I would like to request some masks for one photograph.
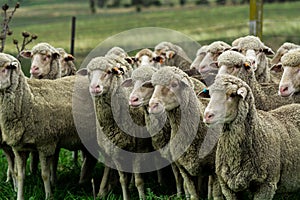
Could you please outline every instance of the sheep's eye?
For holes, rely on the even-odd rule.
[[[174,88],[178,86],[179,85],[175,82],[173,82],[172,84],[171,82],[171,87]]]

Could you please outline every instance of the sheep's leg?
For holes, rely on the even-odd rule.
[[[129,196],[128,187],[127,188],[128,184],[128,177],[126,173],[118,170],[119,176],[120,176],[119,178],[122,190],[123,198],[123,200],[129,200]]]
[[[224,200],[224,199],[220,185],[216,174],[212,175],[211,174],[210,178],[212,186],[212,195],[210,199],[217,200]]]
[[[72,152],[72,154],[74,166],[78,166],[78,159],[79,155],[78,157],[78,151],[76,150]]]
[[[177,167],[175,163],[172,163],[171,165],[173,173],[175,178],[176,184],[177,196],[180,197],[181,197],[182,193],[183,183],[183,179],[178,168]]]
[[[85,157],[82,165],[80,177],[79,183],[81,184],[90,180],[92,176],[93,169],[97,163],[97,159],[92,156],[89,152],[85,152],[84,157]]]
[[[103,197],[107,194],[108,190],[108,181],[110,170],[110,168],[106,166],[105,166],[101,182],[99,191],[97,196],[101,198],[102,197]]]
[[[12,177],[15,190],[16,188],[16,176],[14,172],[14,157],[15,157],[13,152],[11,148],[7,146],[8,147],[3,147],[3,150],[6,157],[8,163],[7,176],[6,182],[9,182],[11,177]]]
[[[36,175],[38,168],[39,157],[38,152],[31,152],[30,155],[31,155],[30,164],[30,170],[31,174],[32,174]]]
[[[203,199],[205,198],[205,200],[208,196],[208,189],[209,185],[208,184],[209,180],[207,175],[202,175],[198,176],[198,187],[197,187],[199,191],[200,192],[196,192],[198,193],[200,198]]]
[[[189,195],[190,193],[190,199],[193,200],[199,199],[199,197],[197,193],[195,185],[192,179],[188,173],[181,167],[178,166],[181,174],[182,175],[184,180],[184,185],[185,183],[187,188]]]
[[[144,181],[140,173],[136,173],[134,174],[135,180],[135,185],[138,191],[139,197],[139,199],[145,200],[146,199],[144,189]]]
[[[159,185],[162,186],[163,184],[163,178],[161,177],[163,177],[162,173],[162,169],[158,170],[157,171],[157,180]]]
[[[15,155],[15,159],[17,171],[17,186],[18,190],[17,195],[17,200],[23,200],[24,198],[24,184],[25,176],[26,162],[27,156],[25,152],[17,151],[17,150],[13,148],[13,151]]]
[[[236,195],[227,185],[223,180],[222,178],[218,177],[219,182],[221,187],[222,193],[225,197],[225,199],[236,200],[238,199]]]
[[[55,153],[53,157],[52,158],[50,165],[50,182],[52,186],[55,186],[56,185],[57,177],[57,168],[58,164],[59,156],[60,149],[58,147],[55,151]]]
[[[255,192],[254,197],[253,199],[256,200],[269,200],[273,199],[273,197],[275,194],[275,192],[277,188],[277,184],[275,183],[266,183],[262,185],[261,185],[258,190],[258,191]]]
[[[44,155],[43,153],[39,153],[39,157],[41,166],[41,172],[44,185],[46,199],[48,199],[52,197],[51,187],[50,180],[50,166],[51,160],[54,158]]]

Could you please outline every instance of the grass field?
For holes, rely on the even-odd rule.
[[[155,7],[143,8],[141,13],[135,12],[135,8],[106,9],[102,10],[98,9],[96,14],[92,15],[90,12],[88,3],[85,1],[50,1],[43,0],[38,3],[38,1],[30,1],[21,5],[14,17],[10,26],[14,34],[8,38],[6,47],[4,52],[16,55],[17,51],[12,42],[12,38],[21,39],[21,31],[27,31],[37,34],[39,38],[28,46],[28,49],[39,42],[47,42],[57,47],[62,47],[69,50],[70,44],[71,17],[75,15],[77,19],[76,26],[75,55],[77,68],[79,67],[86,56],[92,50],[99,44],[108,38],[114,35],[131,29],[145,27],[157,27],[175,30],[185,34],[202,45],[207,44],[216,40],[223,40],[229,43],[238,37],[248,34],[248,20],[249,10],[248,5],[231,6],[231,5],[219,7],[215,6],[196,6],[193,4],[189,4],[184,7],[177,6],[169,7]],[[264,27],[263,42],[275,50],[284,42],[288,41],[300,44],[300,17],[299,12],[300,6],[300,2],[294,2],[292,3],[277,3],[264,5]],[[62,151],[60,156],[58,176],[59,181],[54,194],[55,199],[93,199],[92,184],[80,186],[77,183],[80,171],[79,167],[74,167],[71,158],[71,153],[67,151]],[[25,199],[36,200],[44,199],[43,186],[40,176],[35,176],[28,173],[25,185]],[[0,200],[15,199],[16,195],[13,190],[11,183],[5,183],[7,165],[3,154],[0,150]],[[172,191],[168,191],[164,188],[160,188],[153,184],[147,184],[147,199],[175,199],[172,195]],[[102,166],[100,163],[93,174],[97,193],[102,171]],[[121,199],[120,195],[120,189],[117,187],[106,199]],[[300,199],[299,193],[293,195],[277,196],[276,199]],[[28,74],[29,61],[22,60],[24,67],[24,71]],[[133,190],[133,199],[137,199],[136,192],[137,191]]]

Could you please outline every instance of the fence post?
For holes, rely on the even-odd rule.
[[[263,19],[263,0],[250,0],[250,4],[249,27],[249,34],[252,35],[258,36],[261,40],[262,39],[262,35]]]
[[[74,54],[74,50],[75,36],[76,22],[76,18],[74,15],[72,18],[71,34],[71,39],[70,54],[73,54],[71,55],[75,56]]]

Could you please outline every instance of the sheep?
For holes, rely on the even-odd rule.
[[[272,66],[278,64],[280,61],[281,57],[285,54],[290,50],[293,49],[300,48],[300,45],[294,44],[295,43],[286,42],[282,44],[277,50],[271,61],[271,64]]]
[[[209,144],[212,146],[209,152],[205,153],[200,151],[201,144],[202,144],[208,130],[205,125],[201,120],[204,109],[204,105],[198,99],[195,92],[193,90],[193,83],[186,73],[175,67],[169,67],[167,66],[160,69],[152,75],[151,82],[154,87],[154,91],[149,102],[148,112],[151,114],[160,114],[166,111],[171,127],[171,139],[169,143],[170,152],[175,163],[178,166],[183,177],[189,193],[191,195],[191,199],[199,199],[193,179],[198,175],[201,179],[200,184],[206,184],[207,182],[208,175],[214,175],[214,144]],[[214,198],[219,198],[217,191],[214,187]],[[202,186],[199,188],[207,188]],[[215,130],[209,130],[213,132]]]
[[[121,188],[122,186],[123,199],[129,199],[127,184],[128,182],[125,170],[134,170],[135,182],[140,198],[145,199],[143,180],[138,169],[143,162],[137,163],[138,160],[126,160],[127,166],[122,165],[122,159],[129,159],[127,158],[122,158],[122,150],[133,152],[147,152],[151,141],[147,138],[137,138],[133,137],[141,134],[146,136],[150,133],[132,126],[127,112],[128,104],[128,90],[125,90],[121,85],[125,78],[130,76],[132,69],[130,66],[125,66],[106,56],[93,58],[86,67],[88,72],[90,83],[89,90],[91,95],[93,96],[97,121],[99,125],[97,129],[97,140],[99,145],[104,149],[105,153],[111,157],[113,164],[117,168],[120,178]],[[130,114],[132,114],[134,119],[138,118],[143,119],[143,113],[139,114],[130,110]],[[116,145],[118,148],[112,148],[112,145]],[[127,133],[129,130],[130,134]]]
[[[285,98],[278,96],[277,91],[278,85],[269,83],[267,84],[261,84],[256,80],[255,73],[255,63],[257,63],[255,59],[253,60],[254,62],[249,61],[249,57],[245,56],[241,53],[234,51],[230,50],[221,54],[218,59],[218,64],[219,70],[218,74],[230,74],[240,78],[247,83],[252,90],[253,94],[255,98],[255,104],[257,109],[268,111],[279,107],[283,105],[289,104],[294,102],[296,100],[293,98]]]
[[[200,73],[204,73],[204,74],[217,69],[216,64],[215,66],[218,57],[221,53],[225,51],[230,49],[231,47],[230,45],[222,41],[216,41],[207,46],[206,49],[206,54],[200,63],[197,69]]]
[[[33,47],[32,50],[24,50],[19,53],[22,57],[31,59],[31,68],[30,70],[31,78],[44,79],[56,79],[61,77],[61,65],[59,60],[60,56],[59,51],[49,44],[47,43],[39,43]]]
[[[281,68],[283,68],[283,74],[279,85],[279,89],[278,93],[283,97],[287,97],[292,96],[300,91],[299,75],[300,63],[300,49],[294,49],[289,51],[289,52],[282,56],[281,60],[281,64],[280,64],[276,67]],[[298,96],[300,95],[296,95],[294,96]]]
[[[137,52],[134,57],[130,57],[126,58],[127,62],[135,66],[132,68],[136,68],[144,66],[152,66],[158,68],[159,68],[162,63],[164,62],[164,58],[160,56],[157,56],[151,49],[145,48]]]
[[[60,55],[60,60],[59,58],[61,65],[61,77],[69,76],[71,75],[75,75],[76,71],[76,68],[74,63],[73,62],[75,59],[73,55],[69,54],[62,48],[56,48],[58,51]]]
[[[206,48],[206,54],[200,63],[197,69],[202,76],[207,86],[211,85],[213,82],[215,77],[218,72],[218,70],[216,66],[216,62],[219,55],[223,52],[231,48],[232,47],[228,44],[222,41],[216,41],[212,43]]]
[[[154,117],[149,115],[147,107],[149,101],[154,89],[150,81],[153,73],[157,71],[157,68],[150,66],[144,66],[139,68],[138,68],[133,71],[131,77],[125,80],[122,84],[122,86],[127,87],[133,86],[133,89],[129,96],[129,105],[133,107],[143,107],[145,115],[145,121],[147,129],[152,137],[152,144],[155,150],[160,151],[162,157],[167,159],[167,160],[171,161],[170,154],[168,150],[161,150],[169,142],[170,138],[170,124],[164,119],[164,115],[158,117]],[[182,186],[182,178],[179,173],[179,170],[174,163],[170,163],[172,168],[176,183],[177,194],[179,197],[182,193],[183,184]],[[158,174],[158,178],[161,179],[160,174]],[[165,122],[164,126],[161,125]],[[159,163],[164,163],[163,161]]]
[[[237,45],[232,47],[232,50],[236,50],[244,55],[246,55],[250,50],[255,52],[253,56],[256,57],[257,63],[257,68],[255,71],[256,80],[260,83],[266,83],[271,81],[269,66],[267,55],[274,55],[274,53],[271,48],[270,48],[263,44],[263,43],[258,37],[250,35],[243,37],[237,39],[238,43],[237,41],[235,45]]]
[[[238,199],[240,194],[250,190],[253,195],[253,199],[272,199],[276,192],[294,192],[300,188],[300,157],[298,156],[300,152],[300,104],[294,104],[287,105],[268,112],[257,110],[255,106],[253,93],[248,85],[240,79],[231,75],[218,75],[213,85],[209,87],[210,101],[204,112],[204,122],[208,124],[211,128],[217,125],[223,125],[223,129],[217,143],[216,158],[216,171],[222,190],[223,195],[228,199]]]
[[[158,44],[157,44],[154,49],[154,53],[158,56],[163,58],[162,63],[163,61],[162,65],[169,66],[176,66],[183,70],[189,70],[191,65],[192,61],[187,55],[183,49],[179,46],[170,42],[162,42]]]
[[[12,147],[15,157],[17,172],[17,185],[18,190],[17,199],[19,200],[23,199],[25,171],[26,151],[37,151],[39,154],[39,158],[41,165],[41,171],[45,190],[46,198],[50,198],[52,194],[50,184],[50,162],[58,148],[77,149],[85,150],[77,133],[72,114],[72,97],[75,78],[74,76],[67,77],[55,80],[45,80],[27,79],[23,73],[19,61],[15,58],[7,54],[1,53],[0,58],[1,75],[0,82],[0,90],[1,108],[6,108],[0,110],[0,125],[2,133],[2,140]]]

